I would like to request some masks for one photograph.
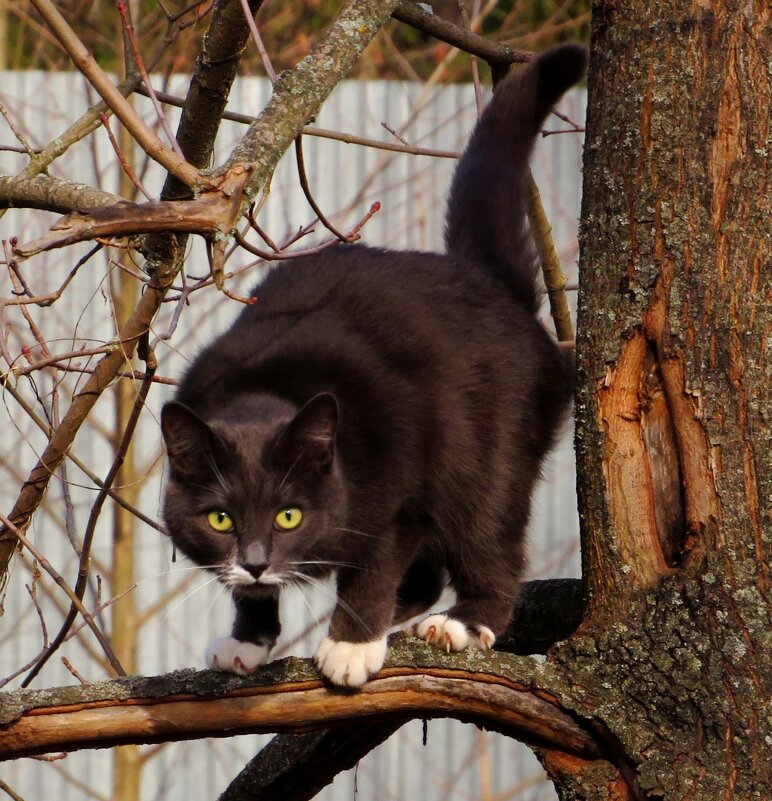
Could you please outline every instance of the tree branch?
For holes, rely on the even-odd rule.
[[[140,117],[123,95],[97,63],[58,10],[49,0],[32,0],[32,4],[44,20],[61,45],[70,56],[74,64],[84,75],[148,155],[185,183],[192,186],[201,178],[198,170],[165,145]]]
[[[225,108],[249,34],[249,28],[244,24],[243,11],[239,3],[232,0],[217,0],[213,9],[211,22],[196,61],[196,65],[184,103],[176,138],[188,161],[201,170],[209,166],[214,147],[214,142],[222,120]],[[186,199],[192,197],[190,188],[171,173],[164,184],[161,197],[168,200]],[[249,5],[253,15],[260,8],[263,0],[250,0]]]
[[[393,18],[431,35],[472,55],[478,56],[492,65],[507,66],[513,63],[530,61],[534,54],[529,51],[520,50],[491,41],[462,28],[437,15],[425,12],[419,4],[408,0],[399,0],[391,14]]]
[[[226,171],[235,164],[257,162],[245,192],[248,201],[266,185],[275,165],[306,123],[317,114],[323,102],[332,90],[351,69],[359,56],[389,16],[397,0],[353,0],[342,10],[338,19],[332,24],[325,37],[316,44],[310,53],[299,62],[293,70],[282,72],[274,86],[272,97],[255,122],[251,124],[225,165],[217,172]]]
[[[532,745],[551,748],[588,758],[601,754],[596,739],[552,698],[537,689],[536,664],[530,659],[492,652],[448,654],[404,634],[393,637],[389,660],[379,675],[357,692],[330,690],[322,684],[310,660],[287,659],[269,664],[249,678],[209,671],[182,671],[158,677],[117,679],[97,684],[36,691],[19,690],[6,694],[0,709],[0,760],[55,751],[108,747],[132,743],[150,743],[257,732],[301,732],[359,721],[401,722],[414,718],[452,717],[505,733]]]
[[[401,720],[380,721],[372,720],[352,725],[340,725],[329,729],[297,735],[279,734],[251,760],[220,796],[219,801],[310,801],[341,772],[354,766],[359,760],[389,737],[404,724]]]
[[[18,176],[0,176],[0,208],[33,208],[63,214],[74,212],[85,212],[120,202],[121,197],[87,185],[62,180],[43,174],[31,176],[23,174]]]
[[[21,260],[42,252],[83,241],[107,237],[124,237],[129,235],[154,232],[165,233],[194,233],[209,237],[230,231],[239,209],[242,195],[241,189],[250,171],[249,167],[237,165],[231,171],[218,179],[217,183],[210,186],[195,200],[155,201],[139,204],[122,201],[95,210],[89,214],[72,214],[62,218],[42,237],[24,245],[16,245],[13,249],[14,256]]]

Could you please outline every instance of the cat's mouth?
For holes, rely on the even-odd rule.
[[[218,577],[220,582],[230,589],[238,588],[242,590],[253,588],[271,586],[278,586],[284,584],[285,580],[282,574],[276,572],[268,566],[259,571],[253,568],[250,569],[237,564],[229,564],[218,570]]]

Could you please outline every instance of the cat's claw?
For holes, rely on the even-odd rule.
[[[496,639],[491,629],[483,625],[469,627],[464,623],[445,614],[434,614],[407,630],[409,633],[444,649],[449,653],[453,651],[461,651],[471,647],[486,650],[491,649]]]
[[[207,666],[211,669],[235,673],[244,676],[251,675],[259,667],[267,662],[270,651],[270,646],[241,641],[231,637],[224,637],[211,643],[206,650],[205,657]]]
[[[353,643],[345,641],[337,641],[327,637],[322,641],[317,650],[314,659],[318,669],[333,684],[349,687],[360,687],[365,684],[369,677],[378,672],[384,664],[387,648],[387,642],[385,637],[378,640],[361,643]]]

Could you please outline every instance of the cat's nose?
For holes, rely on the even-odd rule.
[[[255,579],[259,579],[263,572],[268,568],[268,564],[262,563],[264,564],[244,564],[243,568],[251,574]]]

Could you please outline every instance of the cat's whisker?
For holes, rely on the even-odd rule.
[[[157,618],[154,624],[149,631],[154,632],[183,604],[192,596],[205,587],[218,581],[217,576],[210,578],[194,587],[166,609],[164,613]]]
[[[331,609],[325,612],[320,618],[315,612],[312,605],[301,587],[297,587],[296,592],[309,614],[309,619],[304,632],[305,636],[309,635],[324,622],[324,621],[331,613]],[[290,643],[289,643],[277,653],[277,657],[285,652],[289,649]],[[296,642],[304,638],[296,638]]]
[[[303,566],[323,566],[335,568],[355,568],[358,566],[353,563],[349,563],[326,560],[310,560],[306,561],[292,561],[287,564],[294,567]]]
[[[280,492],[286,488],[286,484],[292,472],[295,468],[300,460],[302,455],[302,451],[295,459],[289,468],[279,484],[278,488],[278,492]]]
[[[224,492],[229,493],[230,489],[229,485],[223,474],[211,453],[207,452],[206,459],[208,464],[212,470],[217,480]]]
[[[216,592],[215,592],[207,610],[207,617],[210,616],[212,611],[219,600],[226,591],[226,587],[220,582],[216,586]]]
[[[145,576],[135,582],[136,586],[139,586],[149,581],[157,580],[165,576],[170,576],[172,577],[179,573],[184,573],[194,571],[216,570],[221,565],[217,564],[213,564],[209,565],[196,565],[171,569],[166,570],[158,573]]]
[[[361,536],[367,538],[377,539],[381,539],[381,535],[370,533],[365,532],[348,528],[340,527],[336,527],[334,530],[346,533],[349,533]]]
[[[347,602],[343,601],[337,593],[329,588],[325,583],[313,577],[294,571],[286,571],[291,575],[317,589],[329,597],[349,615],[353,621],[357,623],[365,630],[369,632],[370,628],[351,606]]]

